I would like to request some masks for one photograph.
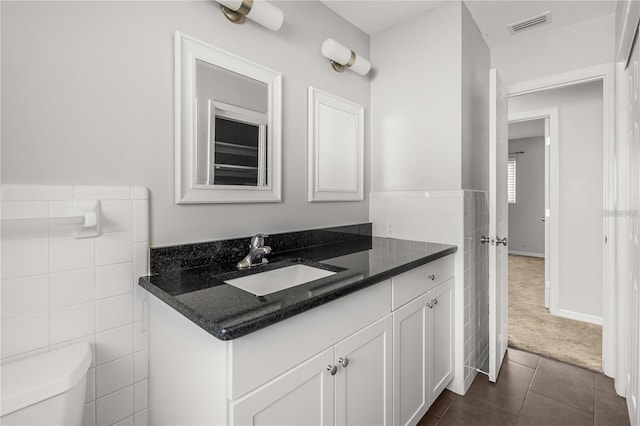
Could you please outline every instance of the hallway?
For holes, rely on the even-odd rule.
[[[549,314],[548,309],[544,307],[544,258],[509,255],[509,346],[599,372],[602,370],[602,326],[573,320]]]

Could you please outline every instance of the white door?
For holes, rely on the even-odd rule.
[[[496,381],[508,343],[507,310],[508,306],[507,293],[507,239],[508,231],[507,188],[508,126],[507,98],[500,79],[495,69],[490,69],[490,113],[489,168],[490,172],[489,193],[489,232],[491,240],[489,247],[489,378],[492,383]]]
[[[392,316],[390,315],[349,337],[335,346],[335,365],[339,368],[335,377],[335,413],[336,425],[351,425],[392,426]]]
[[[334,424],[334,376],[330,370],[333,365],[334,350],[331,348],[287,372],[232,405],[231,410],[231,424],[238,425],[246,425],[295,426],[304,425],[325,426]]]
[[[629,82],[629,157],[628,170],[629,180],[628,207],[630,212],[636,212],[635,216],[631,215],[628,224],[629,233],[628,246],[629,273],[628,278],[628,314],[630,321],[628,328],[628,370],[626,376],[626,398],[631,424],[638,424],[640,420],[640,217],[637,213],[640,209],[640,75],[640,52],[637,38],[634,43],[627,71]]]
[[[545,275],[544,306],[549,309],[550,307],[550,265],[551,261],[550,244],[550,194],[551,190],[550,173],[550,152],[551,144],[550,121],[550,117],[545,117],[545,192],[545,210],[542,219],[544,222],[544,237]]]

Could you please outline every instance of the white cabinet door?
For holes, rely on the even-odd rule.
[[[277,378],[235,403],[231,407],[231,424],[238,426],[243,425],[268,425],[281,426],[288,425],[292,426],[309,425],[334,425],[334,377],[327,368],[334,363],[334,349],[330,348]]]
[[[393,346],[394,426],[416,425],[431,405],[453,378],[454,374],[454,341],[453,336],[454,328],[453,279],[449,279],[420,297],[415,299],[393,313]]]
[[[428,371],[429,355],[426,350],[430,347],[426,343],[427,333],[427,310],[426,306],[427,294],[419,297],[393,312],[393,374],[394,426],[415,425],[427,411],[430,403],[429,396]]]
[[[428,310],[427,321],[427,340],[431,355],[430,372],[430,404],[434,401],[451,381],[454,375],[454,332],[453,321],[454,309],[453,284],[454,280],[450,279],[427,293],[427,306]]]
[[[336,425],[370,425],[375,426],[392,425],[392,317],[389,315],[358,332],[339,343],[335,347],[335,365],[339,368],[335,378],[336,402],[335,400]]]

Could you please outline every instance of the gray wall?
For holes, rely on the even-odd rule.
[[[76,2],[1,2],[2,183],[145,185],[151,190],[151,244],[156,246],[243,236],[258,232],[276,232],[368,221],[368,201],[341,203],[310,203],[306,202],[307,148],[307,89],[309,85],[364,105],[369,122],[369,79],[351,72],[335,73],[319,52],[324,39],[331,37],[369,58],[369,37],[318,2],[296,1],[276,3],[284,11],[285,21],[279,32],[273,32],[251,22],[236,26],[225,19],[214,1]],[[174,205],[173,166],[174,107],[173,40],[175,30],[180,31],[278,71],[283,74],[283,202],[274,204],[210,205]],[[369,192],[369,134],[365,129],[365,195]]]
[[[544,223],[541,219],[544,215],[545,206],[544,179],[545,162],[544,147],[544,136],[528,138],[509,140],[509,152],[523,151],[525,154],[509,155],[510,158],[516,158],[516,204],[509,204],[508,208],[509,228],[509,250],[537,254],[544,256],[545,237],[544,232]]]
[[[490,55],[489,49],[482,36],[466,5],[462,2],[462,111],[462,131],[461,135],[462,143],[462,189],[477,190],[488,190],[489,170],[489,81]]]

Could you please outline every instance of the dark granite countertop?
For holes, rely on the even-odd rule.
[[[270,263],[239,272],[233,263],[218,263],[186,269],[170,270],[140,278],[138,284],[220,340],[231,340],[245,335],[346,295],[375,284],[429,262],[457,251],[457,246],[366,236],[360,236],[352,240],[267,255]],[[296,263],[306,264],[338,273],[333,275],[263,296],[257,296],[228,284],[223,281]]]

